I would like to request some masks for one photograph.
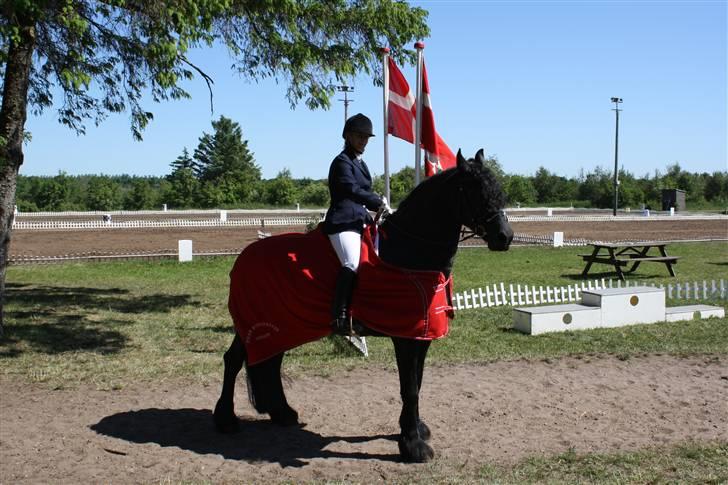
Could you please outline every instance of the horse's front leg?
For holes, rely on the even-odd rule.
[[[422,380],[422,370],[426,354],[429,347],[429,341],[421,341],[410,339],[393,338],[400,380],[400,391],[403,404],[400,419],[401,433],[398,442],[402,459],[407,462],[426,462],[434,458],[434,451],[425,441],[429,436],[429,429],[419,419],[419,392]]]

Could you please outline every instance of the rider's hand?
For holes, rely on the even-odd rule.
[[[378,212],[380,212],[384,214],[385,215],[391,214],[392,210],[388,203],[387,197],[383,196],[382,197],[382,201]]]

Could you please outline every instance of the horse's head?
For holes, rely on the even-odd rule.
[[[457,154],[457,170],[461,173],[460,198],[462,224],[468,227],[478,236],[486,241],[490,250],[503,251],[508,249],[513,237],[513,233],[503,209],[505,205],[505,196],[499,184],[491,170],[485,164],[484,153],[482,149],[476,153],[475,159],[466,160],[459,150]]]

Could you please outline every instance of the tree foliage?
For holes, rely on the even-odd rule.
[[[120,189],[124,210],[160,209],[166,203],[170,209],[225,207],[231,208],[272,206],[291,207],[297,203],[310,208],[325,208],[330,204],[327,180],[294,179],[289,169],[282,170],[275,178],[260,181],[258,186],[261,196],[254,201],[215,205],[210,200],[224,200],[222,188],[216,195],[205,194],[214,184],[205,189],[191,168],[173,169],[166,177],[108,176],[70,176],[64,173],[53,176],[19,176],[17,193],[18,210],[22,212],[75,210],[84,211],[93,209],[87,204],[89,189],[99,183],[92,180],[106,179]],[[504,174],[504,187],[510,206],[557,205],[573,205],[581,207],[611,208],[613,201],[612,175],[600,167],[574,178],[549,175],[566,181],[565,185],[573,188],[573,194],[582,194],[583,198],[572,194],[572,189],[544,203],[537,199],[537,180],[544,175],[540,169],[533,175]],[[644,206],[656,209],[661,208],[661,189],[676,188],[671,177],[666,173],[637,177],[623,169],[620,173],[619,206],[637,208]],[[703,192],[698,194],[688,194],[694,202],[688,202],[688,209],[725,209],[728,205],[728,172],[700,173],[683,172],[684,179],[699,179]],[[406,167],[391,176],[393,203],[394,207],[404,198],[414,185],[414,168]],[[373,188],[377,193],[384,193],[384,182],[382,176],[376,176]],[[592,194],[597,181],[604,187]],[[599,200],[606,201],[604,205],[599,205]]]
[[[172,173],[184,169],[189,169],[194,172],[198,172],[198,165],[195,161],[190,155],[186,147],[184,147],[182,152],[174,161],[169,164],[172,169]]]
[[[288,83],[287,96],[293,106],[302,101],[311,108],[328,107],[336,85],[358,73],[373,74],[379,69],[379,46],[389,46],[400,63],[414,60],[414,51],[406,48],[407,43],[427,36],[426,11],[401,0],[274,0],[258,1],[216,0],[111,0],[104,2],[89,0],[8,0],[0,3],[0,68],[5,73],[1,81],[3,96],[0,112],[0,330],[2,334],[4,283],[19,166],[23,164],[23,146],[28,108],[37,113],[58,104],[58,120],[80,134],[89,120],[98,124],[110,113],[129,112],[132,135],[138,140],[154,115],[142,103],[148,93],[153,102],[190,97],[180,84],[199,73],[209,84],[213,81],[187,58],[191,49],[216,45],[226,47],[233,57],[236,71],[252,81],[268,77],[282,78]]]
[[[215,133],[211,134],[203,133],[194,154],[198,177],[201,182],[216,185],[219,190],[226,190],[223,186],[228,187],[230,191],[237,192],[237,196],[222,197],[230,200],[226,203],[234,203],[240,201],[248,201],[255,193],[256,184],[260,181],[261,175],[260,168],[255,162],[252,154],[248,148],[248,142],[242,138],[242,130],[238,123],[222,115],[218,120],[211,122]]]
[[[143,106],[144,93],[150,92],[152,101],[186,98],[190,95],[179,83],[204,73],[187,58],[191,49],[219,45],[227,47],[234,59],[233,68],[244,77],[253,80],[280,76],[288,81],[287,96],[293,106],[302,101],[311,108],[328,107],[337,81],[348,79],[357,73],[378,74],[379,68],[378,47],[391,45],[395,57],[401,61],[413,61],[414,51],[405,47],[410,41],[428,36],[425,10],[410,6],[404,1],[382,0],[347,1],[343,0],[314,1],[286,0],[256,1],[210,0],[178,0],[174,2],[122,0],[103,2],[84,0],[41,1],[18,0],[3,2],[0,24],[0,67],[4,68],[11,53],[11,44],[22,42],[22,29],[29,26],[35,30],[35,58],[30,71],[28,101],[33,110],[39,112],[59,103],[58,120],[82,134],[87,120],[99,123],[110,113],[130,112],[133,136],[138,139],[154,115]],[[60,99],[54,99],[55,87],[60,88]]]

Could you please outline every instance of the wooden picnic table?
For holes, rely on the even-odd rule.
[[[582,277],[586,278],[593,263],[605,264],[613,266],[620,280],[625,281],[624,273],[633,273],[643,262],[655,262],[665,264],[671,276],[675,276],[673,265],[677,263],[678,257],[668,255],[666,250],[667,242],[658,242],[649,241],[645,242],[615,243],[592,243],[593,249],[592,253],[579,255],[587,263],[582,273]],[[659,256],[652,254],[650,254],[651,249],[659,251]],[[632,265],[629,269],[623,271],[622,267]]]

